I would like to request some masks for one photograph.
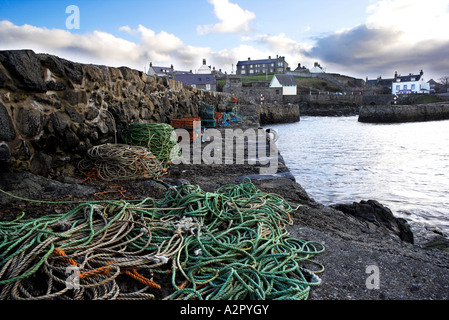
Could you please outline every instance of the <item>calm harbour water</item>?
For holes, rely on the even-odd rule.
[[[396,216],[403,217],[410,221],[423,222],[440,228],[449,235],[449,121],[439,121],[393,124],[373,124],[359,123],[356,117],[302,117],[299,123],[266,126],[279,132],[278,148],[290,170],[297,180],[315,200],[326,205],[372,199],[377,200],[391,209]]]

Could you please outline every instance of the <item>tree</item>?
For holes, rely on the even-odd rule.
[[[449,86],[449,76],[444,76],[440,78],[439,79],[439,80],[442,86],[446,88],[448,88]]]

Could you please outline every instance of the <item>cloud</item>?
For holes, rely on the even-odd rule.
[[[262,51],[259,49],[259,54],[251,55],[247,55],[255,58],[260,56],[261,58],[270,56],[274,57],[276,55],[285,56],[287,61],[292,69],[296,69],[296,64],[299,63],[304,66],[313,66],[314,59],[306,53],[313,48],[310,44],[302,43],[290,38],[283,33],[276,34],[278,35],[261,34],[251,37],[247,36],[241,39],[259,48],[266,48]],[[247,46],[248,50],[252,46]]]
[[[214,12],[216,16],[220,21],[220,22],[214,25],[201,25],[197,27],[197,32],[201,35],[212,33],[244,33],[249,31],[250,29],[249,23],[256,17],[254,13],[247,10],[243,10],[239,5],[229,2],[229,0],[208,0],[214,7]]]
[[[25,49],[31,49],[36,52],[47,53],[57,55],[73,61],[84,63],[102,64],[115,67],[126,66],[141,70],[150,63],[166,65],[174,64],[179,71],[182,67],[189,70],[193,67],[201,65],[202,58],[213,54],[208,47],[198,47],[186,45],[181,39],[172,34],[162,31],[158,33],[141,25],[136,29],[132,29],[128,26],[123,26],[119,30],[135,37],[136,41],[130,41],[99,30],[83,34],[75,34],[66,30],[41,28],[28,25],[18,26],[6,20],[0,22],[0,50]]]
[[[427,75],[436,77],[449,73],[449,63],[447,56],[449,45],[449,38],[447,34],[449,23],[448,0],[433,0],[431,6],[416,0],[382,0],[372,4],[367,9],[369,15],[364,24],[327,35],[317,39],[312,49],[304,52],[310,57],[314,57],[321,60],[329,72],[337,72],[350,75],[355,73],[359,77],[384,75],[392,78],[395,71],[403,74],[416,73],[422,68]]]

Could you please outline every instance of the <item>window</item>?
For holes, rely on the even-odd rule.
[[[400,85],[396,85],[396,92],[400,91]]]
[[[246,72],[247,71],[243,70],[242,69],[241,74],[245,75],[243,74],[246,74]]]
[[[249,73],[252,74],[254,73],[254,70],[250,70]]]
[[[278,67],[283,67],[283,62],[278,62]]]
[[[406,83],[403,87],[403,90],[407,90],[407,86]]]
[[[210,84],[206,84],[206,90],[210,90],[211,88]]]
[[[414,91],[415,89],[415,84],[412,84],[411,86],[411,90]]]
[[[278,89],[276,89],[276,94],[279,94],[280,92],[280,90]]]

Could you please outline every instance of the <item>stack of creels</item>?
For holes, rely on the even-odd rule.
[[[104,145],[95,146],[88,150],[86,157],[78,165],[79,169],[86,174],[95,175],[99,178],[106,181],[126,180],[138,178],[154,178],[163,176],[167,171],[152,153],[146,147],[133,146],[122,144],[102,144]]]

